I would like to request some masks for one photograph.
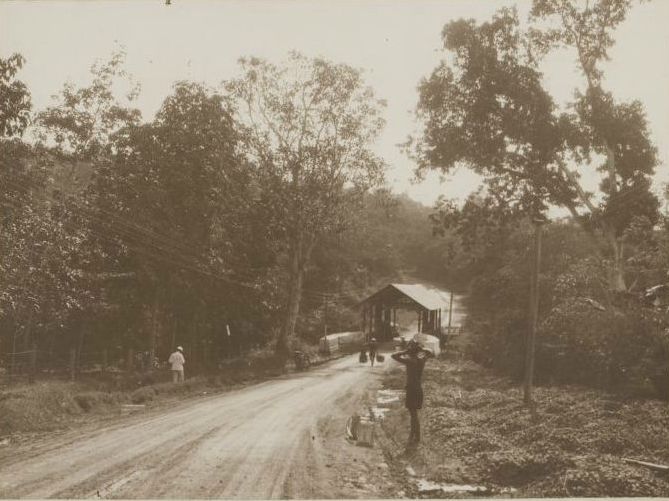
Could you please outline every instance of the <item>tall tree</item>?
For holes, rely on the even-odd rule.
[[[68,205],[48,183],[51,166],[50,158],[42,151],[23,142],[21,137],[29,123],[30,94],[25,84],[14,77],[24,62],[20,55],[15,54],[8,59],[0,59],[0,204],[2,211],[0,226],[0,318],[4,323],[11,324],[15,342],[20,331],[24,347],[30,347],[48,327],[56,329],[67,320],[70,313],[81,308],[89,294],[82,273],[77,250],[86,232],[79,224],[71,225],[71,219],[64,218],[62,214],[69,211]]]
[[[246,127],[246,143],[256,170],[265,201],[276,217],[271,223],[281,236],[287,251],[288,290],[283,324],[277,339],[277,353],[287,354],[299,313],[304,276],[314,245],[323,234],[339,232],[346,227],[351,207],[359,201],[361,194],[382,181],[383,163],[371,150],[370,146],[383,126],[381,111],[384,103],[375,98],[373,90],[365,85],[360,72],[344,64],[336,64],[320,59],[310,59],[293,52],[285,63],[277,65],[256,58],[240,60],[242,76],[227,83],[227,88],[236,99],[240,120]]]
[[[160,325],[165,324],[164,311],[176,312],[180,320],[195,329],[215,317],[222,303],[240,296],[240,280],[233,275],[249,267],[249,255],[254,247],[261,247],[260,242],[245,223],[252,202],[249,170],[240,148],[241,144],[230,101],[200,84],[178,81],[151,123],[129,126],[115,135],[112,159],[98,170],[92,192],[94,204],[101,214],[100,230],[114,239],[108,250],[121,271],[134,271],[140,278],[136,296],[150,314],[147,328],[150,351],[155,351],[160,341],[159,331],[166,331]],[[193,343],[202,341],[197,334],[182,332],[180,336],[190,336]],[[246,281],[248,275],[240,273]]]
[[[420,172],[433,168],[448,172],[460,165],[467,165],[485,178],[488,191],[510,208],[532,214],[543,211],[551,204],[566,207],[593,235],[601,231],[608,240],[612,264],[611,284],[614,289],[623,288],[622,234],[632,215],[645,215],[652,219],[657,217],[657,202],[649,191],[650,179],[655,163],[655,152],[648,138],[646,123],[639,105],[611,105],[607,117],[611,143],[622,159],[616,163],[615,180],[621,187],[612,189],[607,179],[602,185],[602,200],[598,203],[581,187],[578,170],[573,171],[573,162],[580,167],[587,167],[598,143],[589,126],[587,108],[579,98],[570,113],[560,113],[549,94],[543,89],[536,55],[546,50],[547,43],[536,30],[529,35],[521,30],[515,10],[502,9],[488,22],[478,25],[472,20],[460,20],[448,24],[443,31],[444,48],[453,56],[440,64],[430,77],[421,83],[418,114],[424,125],[422,137],[414,144]],[[619,197],[624,192],[633,194],[624,198]],[[625,203],[625,211],[621,210],[621,202]]]
[[[140,111],[132,106],[139,93],[140,87],[124,69],[125,51],[119,50],[112,54],[109,60],[95,62],[90,69],[92,79],[88,85],[77,88],[73,83],[67,82],[56,99],[56,103],[37,114],[36,121],[37,128],[36,135],[41,142],[79,161],[95,161],[109,154],[113,135],[129,125],[138,124],[141,117]],[[117,88],[125,88],[126,92],[123,99],[118,98]]]
[[[577,91],[574,106],[576,114],[572,117],[586,136],[588,148],[575,154],[577,161],[589,156],[589,148],[605,159],[597,168],[604,176],[600,188],[604,196],[602,204],[597,208],[585,195],[580,198],[591,214],[595,212],[613,251],[612,287],[617,290],[625,290],[623,233],[635,216],[646,216],[653,222],[657,220],[659,203],[650,190],[652,175],[657,164],[656,150],[650,141],[643,106],[638,100],[628,103],[616,103],[611,93],[604,90],[602,64],[609,59],[609,51],[615,43],[613,32],[625,19],[635,0],[588,0],[576,2],[565,0],[534,0],[531,13],[534,20],[548,22],[544,29],[533,31],[535,41],[543,51],[557,44],[576,50],[578,67],[586,79],[585,92]]]
[[[28,124],[31,107],[31,101],[30,94],[24,82],[16,79],[15,77],[17,73],[22,67],[25,61],[22,55],[18,54],[14,54],[6,59],[0,58],[0,137],[7,138],[22,135]]]

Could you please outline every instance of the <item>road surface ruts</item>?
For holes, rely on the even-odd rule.
[[[89,432],[72,441],[55,439],[25,453],[17,452],[17,459],[5,458],[0,464],[0,497],[31,497],[211,498],[333,497],[319,481],[319,459],[315,437],[317,420],[330,414],[337,399],[352,392],[361,392],[373,378],[368,367],[357,363],[356,357],[346,357],[325,366],[292,376],[185,404],[157,415],[129,419],[127,426],[115,425]]]

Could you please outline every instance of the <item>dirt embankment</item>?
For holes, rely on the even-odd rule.
[[[535,389],[536,410],[532,412],[522,405],[522,393],[517,384],[498,377],[462,356],[458,349],[448,351],[443,358],[429,362],[424,373],[425,406],[421,414],[424,435],[422,446],[413,452],[405,452],[402,445],[408,434],[408,415],[399,405],[387,417],[383,427],[397,432],[400,440],[389,451],[396,469],[403,472],[408,486],[416,484],[404,470],[408,465],[416,477],[447,484],[466,484],[485,487],[494,492],[506,492],[513,496],[532,497],[555,496],[669,496],[669,475],[626,463],[623,457],[668,465],[669,461],[669,409],[665,402],[624,398],[578,387],[544,387]],[[404,372],[398,367],[388,373],[384,383],[387,388],[401,388],[404,383]],[[449,496],[444,492],[436,491],[423,496]],[[419,492],[414,488],[409,494],[419,496]],[[468,496],[460,491],[458,497]]]

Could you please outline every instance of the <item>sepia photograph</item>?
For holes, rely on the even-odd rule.
[[[0,0],[0,499],[302,499],[669,498],[669,0]]]

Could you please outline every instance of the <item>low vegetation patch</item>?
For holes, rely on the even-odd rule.
[[[80,399],[75,398],[77,394],[85,390],[79,385],[68,383],[56,383],[51,382],[21,386],[0,392],[0,434],[5,435],[17,431],[45,431],[54,429],[62,426],[73,417],[82,414],[84,406],[90,409],[92,401],[88,392],[80,395]]]
[[[669,465],[669,410],[663,401],[652,399],[627,398],[577,386],[541,387],[535,389],[536,410],[531,411],[522,405],[522,391],[509,379],[500,379],[474,362],[449,357],[431,362],[425,368],[425,406],[421,416],[425,441],[409,461],[431,480],[449,483],[468,483],[496,488],[513,487],[523,496],[669,496],[669,476],[643,467],[626,464],[623,457]],[[383,426],[388,430],[394,430],[399,451],[408,430],[407,413],[398,408]],[[397,369],[386,380],[386,387],[402,388],[403,370]]]

